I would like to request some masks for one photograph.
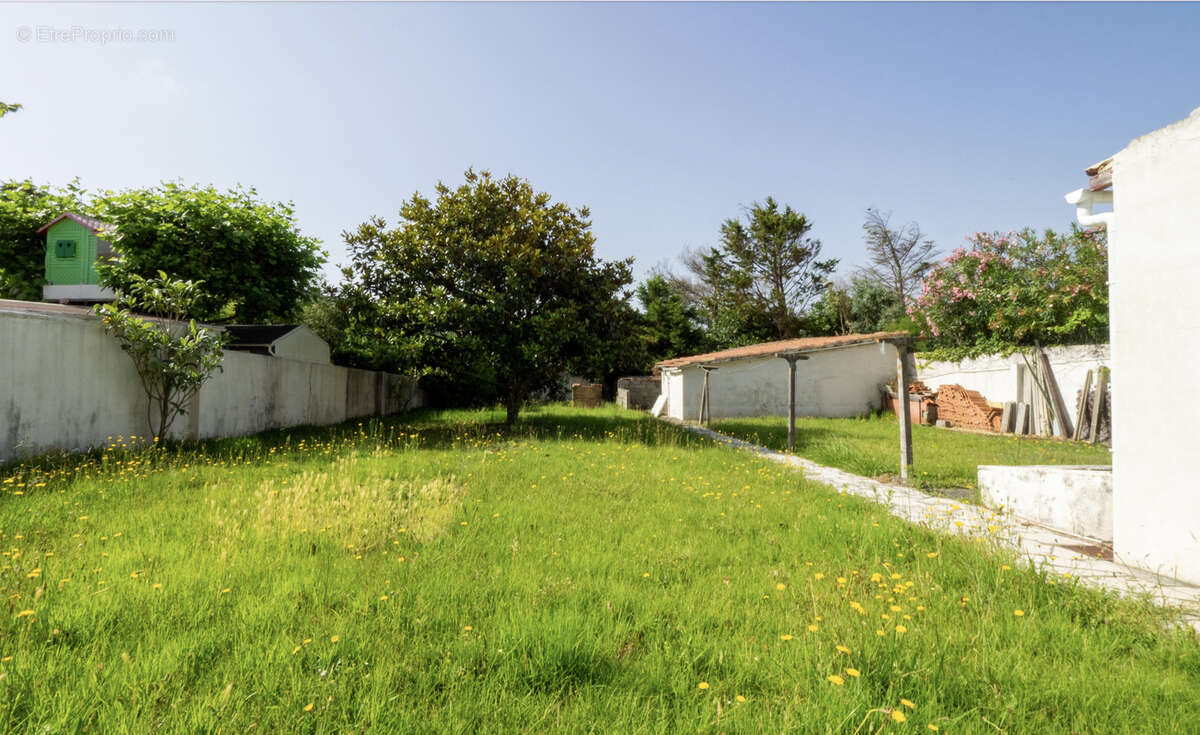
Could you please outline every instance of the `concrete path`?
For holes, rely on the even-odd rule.
[[[1020,557],[1039,568],[1066,579],[1071,578],[1127,596],[1148,595],[1160,605],[1182,609],[1186,623],[1200,632],[1200,588],[1113,561],[1103,559],[1081,550],[1097,547],[1101,542],[1036,524],[980,506],[926,494],[907,486],[885,483],[819,464],[803,458],[772,450],[698,426],[684,425],[685,429],[727,446],[753,452],[769,460],[792,466],[801,471],[804,477],[830,486],[845,493],[866,498],[887,506],[892,515],[945,532],[977,537],[993,537],[1015,549]]]

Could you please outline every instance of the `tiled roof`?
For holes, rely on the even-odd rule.
[[[870,334],[856,334],[836,336],[801,338],[756,344],[715,352],[663,360],[656,364],[655,369],[679,367],[702,363],[710,363],[741,359],[763,357],[783,353],[811,351],[883,341],[896,341],[906,339],[910,336],[905,332],[878,332]]]
[[[84,226],[94,233],[103,230],[112,230],[113,226],[98,219],[70,212],[65,212],[37,230],[37,234],[42,234],[55,224],[65,219],[70,219]]]

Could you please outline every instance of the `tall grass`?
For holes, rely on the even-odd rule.
[[[911,481],[914,486],[926,489],[967,488],[975,489],[978,465],[1111,465],[1111,452],[1104,446],[1045,438],[979,434],[917,425],[913,429],[914,469]],[[899,428],[895,416],[884,415],[876,417],[843,419],[821,418],[797,418],[795,453],[813,461],[864,476],[899,480]],[[717,431],[781,451],[786,448],[787,425],[784,417],[766,417],[722,420],[713,425]]]
[[[942,535],[896,520],[874,505],[804,481],[780,467],[626,412],[546,408],[506,431],[486,412],[428,413],[325,430],[299,430],[183,447],[113,449],[88,456],[48,458],[0,469],[0,588],[0,725],[5,731],[322,732],[931,732],[1200,732],[1200,650],[1191,631],[1164,627],[1170,615],[1147,603],[1129,603],[1022,566],[985,541]]]

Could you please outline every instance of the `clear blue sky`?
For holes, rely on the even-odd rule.
[[[866,206],[894,211],[897,220],[915,220],[946,251],[977,230],[1069,226],[1074,214],[1061,195],[1084,184],[1083,169],[1200,105],[1200,5],[723,4],[199,5],[66,5],[0,5],[0,100],[24,103],[25,109],[0,121],[0,176],[63,184],[78,175],[87,188],[146,186],[171,178],[222,186],[253,184],[266,199],[294,201],[302,230],[323,240],[334,264],[345,260],[340,234],[375,213],[394,221],[399,204],[415,191],[429,192],[438,180],[457,184],[465,167],[518,174],[561,201],[590,207],[602,257],[636,257],[637,275],[691,247],[714,244],[721,221],[769,194],[809,215],[828,256],[841,257],[845,275],[864,258],[860,227]],[[163,42],[38,41],[45,29],[75,29],[170,29],[175,39]]]

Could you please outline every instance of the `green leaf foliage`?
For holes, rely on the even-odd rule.
[[[317,240],[300,233],[290,204],[261,202],[254,189],[218,190],[210,186],[190,186],[168,182],[154,188],[105,193],[96,200],[96,215],[116,228],[110,235],[119,259],[99,268],[103,279],[117,290],[130,290],[137,276],[146,280],[161,270],[174,279],[194,281],[199,284],[187,316],[206,321],[231,321],[244,323],[285,322],[297,318],[300,305],[312,295],[317,274],[325,255]]]
[[[416,194],[400,208],[400,223],[392,229],[381,218],[373,218],[345,236],[353,258],[340,298],[348,315],[344,348],[376,366],[409,370],[428,375],[473,380],[501,396],[510,423],[515,420],[523,402],[533,391],[552,388],[568,370],[589,374],[605,367],[598,364],[613,345],[614,331],[631,316],[622,291],[631,282],[630,261],[606,262],[596,258],[587,208],[573,209],[532,188],[528,181],[510,175],[502,178],[467,170],[464,183],[456,189],[439,183],[434,200]]]
[[[1103,230],[1082,230],[1075,226],[1067,235],[1047,230],[1040,235],[1032,230],[1003,233],[978,233],[971,238],[970,247],[956,249],[924,278],[922,294],[908,311],[939,359],[955,359],[993,353],[1010,353],[1019,348],[1037,344],[1052,345],[1108,342],[1107,236]]]
[[[642,309],[641,319],[644,330],[646,349],[650,363],[674,357],[700,353],[706,349],[705,337],[699,325],[699,315],[694,307],[686,303],[675,282],[659,273],[649,277],[636,288],[636,295]]]
[[[45,236],[37,233],[38,229],[64,212],[89,213],[82,192],[76,181],[63,188],[36,185],[31,180],[10,180],[0,184],[0,298],[27,300],[40,300],[42,296],[41,288],[45,283]]]
[[[214,370],[220,370],[225,334],[200,326],[193,320],[183,321],[203,294],[199,283],[168,278],[161,270],[155,278],[146,279],[134,274],[127,275],[116,303],[99,305],[94,309],[102,319],[106,332],[119,340],[122,348],[132,359],[147,397],[147,425],[153,437],[163,438],[176,417],[186,413],[190,401]]]
[[[702,285],[701,312],[710,345],[716,349],[800,336],[803,332],[803,316],[812,302],[820,296],[837,264],[837,259],[820,260],[821,242],[809,236],[812,225],[806,216],[768,196],[763,203],[754,203],[748,208],[746,222],[731,217],[721,225],[721,244],[689,259],[688,266]]]

